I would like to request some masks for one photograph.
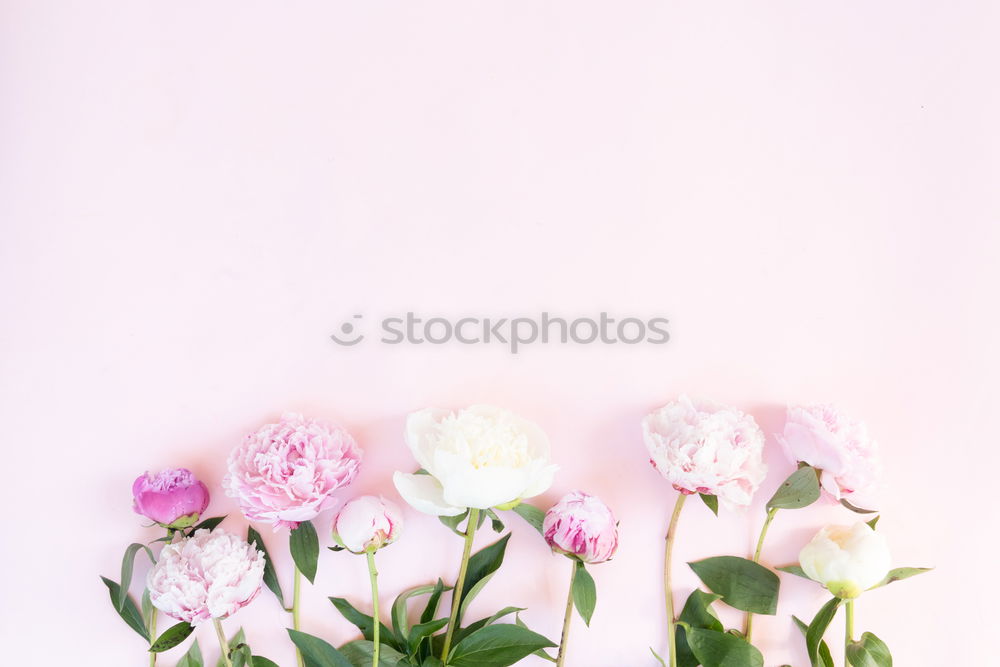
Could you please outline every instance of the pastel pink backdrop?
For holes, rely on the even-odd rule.
[[[576,487],[600,495],[621,518],[621,550],[614,562],[593,568],[600,596],[591,629],[575,621],[569,663],[577,666],[653,665],[648,646],[665,649],[660,585],[663,531],[675,494],[648,464],[638,430],[642,414],[685,391],[750,410],[769,434],[780,428],[786,401],[833,401],[867,422],[884,447],[889,488],[882,523],[898,565],[937,566],[935,573],[864,596],[857,623],[886,639],[901,666],[984,665],[994,660],[983,629],[997,627],[995,568],[997,313],[998,14],[991,2],[701,3],[504,2],[46,3],[7,0],[0,5],[0,279],[0,413],[4,450],[1,639],[7,664],[144,665],[143,643],[115,617],[97,574],[116,575],[123,546],[158,535],[130,511],[129,484],[142,470],[188,465],[212,486],[211,514],[228,513],[227,528],[243,532],[246,523],[219,488],[226,455],[244,434],[288,408],[339,421],[353,431],[368,452],[364,470],[348,494],[393,493],[390,472],[414,467],[401,436],[405,413],[421,407],[496,402],[535,420],[550,434],[560,473],[541,505]],[[499,347],[334,345],[326,337],[355,312],[373,318],[408,310],[441,315],[668,315],[674,340],[667,347],[531,346],[515,357]],[[527,607],[525,621],[552,637],[558,632],[569,566],[515,518],[508,563],[475,605],[478,612],[509,604]],[[697,503],[684,511],[677,550],[679,596],[696,584],[683,562],[718,553],[747,554],[763,517],[762,504],[789,470],[769,436],[771,474],[750,511],[714,518]],[[454,576],[461,544],[434,519],[407,510],[407,535],[379,556],[384,602],[411,585]],[[325,599],[336,593],[368,606],[363,558],[325,552],[316,585],[305,590],[305,629],[340,643],[356,634]],[[806,663],[791,614],[810,617],[825,599],[818,586],[785,577],[778,616],[759,619],[755,636],[770,665]],[[786,564],[820,524],[855,517],[832,505],[779,515],[764,553],[767,564]],[[267,592],[225,626],[244,626],[258,652],[292,665],[279,603]],[[290,585],[284,535],[267,533],[284,584]],[[218,653],[208,627],[196,633],[211,662]],[[318,520],[327,544],[330,514]],[[843,625],[830,631],[837,654]]]

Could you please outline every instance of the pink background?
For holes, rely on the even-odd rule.
[[[342,422],[368,450],[364,471],[350,493],[393,493],[390,472],[415,467],[400,437],[407,411],[485,401],[509,407],[544,426],[562,470],[540,505],[578,487],[604,497],[621,518],[621,554],[594,570],[600,597],[591,629],[574,622],[571,666],[653,665],[648,648],[665,645],[660,578],[663,531],[675,494],[647,463],[638,426],[643,414],[685,391],[750,410],[769,434],[780,428],[786,401],[833,401],[867,422],[884,447],[889,488],[882,523],[898,565],[937,566],[936,572],[863,597],[857,623],[886,639],[901,666],[982,665],[996,662],[982,631],[997,627],[995,564],[996,431],[989,414],[997,403],[997,226],[998,9],[992,2],[534,2],[48,3],[0,2],[0,313],[0,415],[5,453],[2,636],[6,664],[144,665],[143,643],[115,617],[97,574],[116,576],[125,544],[158,536],[130,511],[129,484],[143,470],[188,465],[213,488],[212,514],[230,513],[227,528],[244,531],[245,522],[219,488],[226,455],[244,434],[289,408]],[[498,346],[334,346],[326,337],[355,312],[374,319],[408,310],[448,316],[595,315],[603,309],[619,316],[668,316],[673,339],[669,346],[531,346],[515,357]],[[549,636],[557,636],[570,566],[514,518],[509,562],[475,605],[481,613],[510,603],[527,607],[524,620]],[[747,554],[763,517],[762,504],[790,470],[769,436],[770,474],[750,512],[713,518],[699,503],[685,509],[677,551],[680,597],[696,584],[682,562],[720,553]],[[406,537],[379,555],[384,602],[406,587],[455,574],[461,543],[435,520],[408,510]],[[340,642],[356,635],[325,599],[338,593],[367,606],[363,558],[325,553],[316,586],[305,590],[306,630]],[[811,617],[826,597],[816,585],[786,577],[778,615],[755,626],[769,665],[807,662],[790,614]],[[824,521],[853,521],[847,510],[830,505],[778,515],[764,561],[785,564]],[[267,592],[225,625],[245,627],[258,652],[291,666],[285,616]],[[267,534],[285,585],[290,583],[283,535]],[[210,661],[218,654],[209,626],[197,632]],[[829,635],[839,655],[841,619]],[[330,515],[318,519],[326,544]]]

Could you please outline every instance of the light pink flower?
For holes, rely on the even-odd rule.
[[[875,501],[875,495],[881,479],[881,468],[877,443],[869,436],[866,424],[851,419],[830,405],[815,404],[804,406],[788,406],[785,428],[777,438],[788,458],[793,462],[804,462],[822,471],[821,482],[824,489],[834,498],[846,500],[855,506],[870,507]]]
[[[271,522],[275,530],[281,527],[295,528],[301,522],[313,519],[321,512],[336,505],[337,501],[332,494],[353,481],[358,471],[362,453],[352,436],[344,429],[287,412],[278,423],[268,424],[249,436],[231,454],[228,461],[228,474],[222,483],[228,496],[237,498],[243,512],[250,520]]]
[[[210,497],[207,487],[188,470],[183,468],[165,470],[153,475],[147,472],[137,478],[132,487],[134,511],[165,527],[184,528],[193,525],[208,506]]]
[[[682,396],[649,415],[643,421],[644,440],[651,457],[650,462],[679,492],[687,494],[699,493],[717,496],[726,507],[746,507],[768,471],[762,457],[765,439],[763,433],[752,417],[738,410],[706,401],[693,401],[686,396]]]
[[[333,524],[334,538],[341,546],[354,553],[363,553],[370,549],[377,549],[390,544],[398,538],[403,526],[402,510],[396,504],[381,497],[366,495],[351,500],[345,504],[338,514]]]
[[[174,618],[195,625],[213,618],[221,619],[230,616],[254,599],[260,590],[265,566],[265,555],[239,537],[227,533],[220,529],[213,531],[199,529],[191,536],[163,547],[157,562],[148,573],[147,584],[152,605]]]
[[[543,534],[548,544],[556,552],[575,556],[587,563],[602,563],[613,557],[618,545],[618,533],[616,520],[610,509],[597,497],[577,490],[566,495],[546,512],[543,523]]]

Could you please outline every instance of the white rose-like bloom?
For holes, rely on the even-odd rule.
[[[349,551],[359,554],[371,549],[379,549],[392,543],[398,538],[403,526],[402,510],[395,503],[380,497],[365,495],[347,502],[337,515],[333,527],[335,541]]]
[[[256,549],[241,538],[218,529],[214,531],[199,529],[194,535],[164,547],[157,562],[148,573],[147,584],[152,605],[174,618],[195,625],[213,618],[221,619],[230,616],[254,599],[261,588],[265,563],[264,553]]]
[[[471,508],[483,509],[505,505],[540,494],[550,487],[557,466],[550,464],[550,448],[547,436],[538,426],[506,410],[492,406],[476,405],[454,412],[438,409],[426,409],[408,415],[406,426],[406,442],[420,466],[430,474],[394,473],[394,483],[401,496],[418,511],[438,516],[456,516]]]
[[[652,465],[679,491],[686,494],[700,493],[717,496],[727,508],[748,506],[753,495],[766,476],[767,467],[762,458],[765,436],[752,417],[738,410],[706,401],[694,401],[683,395],[643,419],[643,434]]]
[[[864,591],[878,584],[888,573],[892,562],[886,538],[862,521],[851,526],[832,525],[822,528],[812,540],[801,551],[799,556],[800,566],[809,578],[820,583],[837,597],[848,599],[856,598]]]

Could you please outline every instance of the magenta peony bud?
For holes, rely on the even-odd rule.
[[[148,573],[147,584],[152,605],[174,618],[195,625],[213,618],[221,619],[230,616],[253,600],[261,589],[265,564],[264,552],[258,550],[241,538],[219,529],[212,531],[200,529],[191,536],[164,547],[157,562]]]
[[[587,563],[602,563],[613,557],[618,545],[618,533],[616,521],[611,511],[599,498],[576,490],[568,494],[546,512],[543,523],[543,535],[553,551],[578,558]]]
[[[398,538],[403,526],[401,510],[396,504],[383,498],[369,495],[356,498],[346,503],[337,516],[333,526],[334,538],[337,543],[353,553],[364,553],[369,550],[376,550],[393,542]]]
[[[185,528],[193,525],[208,506],[210,497],[207,487],[188,470],[183,468],[165,470],[153,475],[147,472],[136,479],[132,489],[134,501],[133,505],[136,512],[167,528]]]

